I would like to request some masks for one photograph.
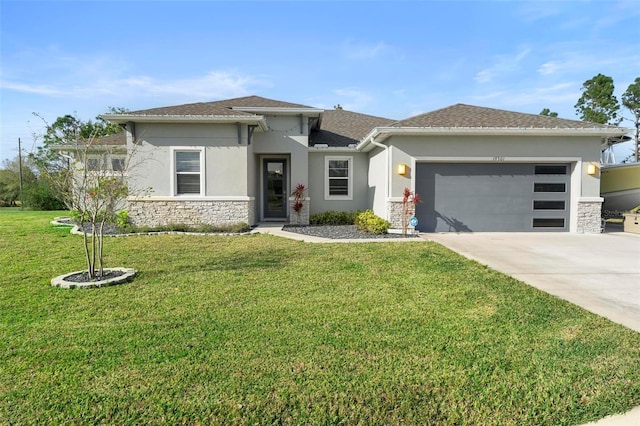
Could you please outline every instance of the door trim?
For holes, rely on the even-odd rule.
[[[290,186],[289,179],[290,173],[289,157],[282,155],[261,155],[260,158],[260,217],[261,221],[278,221],[283,222],[288,220],[289,214],[289,199],[288,195]],[[267,183],[265,177],[266,170],[265,166],[268,161],[279,161],[283,162],[284,168],[284,192],[283,196],[284,210],[284,215],[271,217],[267,216],[266,207],[266,188]]]

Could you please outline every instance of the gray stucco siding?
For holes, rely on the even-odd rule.
[[[386,216],[389,179],[389,175],[394,171],[387,171],[388,166],[387,161],[387,151],[380,148],[375,148],[369,155],[368,186],[369,199],[368,204],[373,210],[376,215],[385,218]]]
[[[370,207],[369,201],[371,197],[367,181],[368,169],[369,169],[368,156],[364,153],[354,151],[346,152],[334,152],[312,151],[308,153],[309,163],[308,171],[309,179],[310,214],[319,213],[332,210],[339,211],[347,211],[364,210]],[[339,200],[325,199],[326,179],[326,157],[347,157],[352,159],[352,195],[350,200]]]
[[[271,156],[280,154],[284,157],[288,155],[290,163],[289,166],[290,175],[289,180],[292,187],[298,184],[303,184],[309,187],[308,172],[308,128],[303,128],[302,134],[300,131],[300,121],[299,117],[280,116],[269,116],[267,118],[269,129],[264,132],[255,132],[252,143],[253,152],[258,156]]]
[[[410,165],[415,158],[449,158],[454,162],[456,158],[463,159],[521,159],[525,160],[529,158],[542,163],[541,159],[546,159],[550,162],[567,159],[579,159],[583,164],[583,170],[577,171],[580,175],[579,184],[580,192],[575,196],[590,197],[599,197],[599,177],[586,175],[586,162],[599,162],[600,145],[601,141],[599,137],[567,137],[517,136],[431,136],[427,137],[409,136],[394,136],[385,142],[390,146],[392,168],[401,162]],[[397,175],[394,170],[392,176],[392,184],[391,197],[399,197],[412,176],[413,170],[409,170],[409,174],[404,177]]]
[[[247,144],[238,144],[237,127],[233,124],[216,125],[198,124],[193,125],[173,124],[145,124],[137,124],[136,130],[139,140],[135,147],[133,163],[140,166],[135,172],[131,182],[138,188],[151,188],[150,196],[171,197],[175,195],[172,182],[175,178],[172,174],[175,150],[195,150],[204,152],[204,164],[201,164],[201,171],[205,173],[205,196],[249,196],[249,186],[248,179],[250,175],[247,148]]]

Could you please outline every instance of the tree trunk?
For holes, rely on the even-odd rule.
[[[104,232],[104,228],[105,220],[104,219],[100,222],[100,226],[98,234],[98,257],[99,265],[98,263],[99,271],[99,277],[102,278],[104,269],[103,266],[103,250]]]
[[[89,244],[87,234],[85,231],[85,224],[84,220],[81,220],[80,223],[81,230],[83,234],[83,240],[84,244],[85,254],[87,265],[87,271],[89,275],[90,278],[93,278],[92,272],[93,270],[93,266],[91,260],[91,255],[89,249]]]

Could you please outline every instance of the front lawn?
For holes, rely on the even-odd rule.
[[[640,335],[464,258],[436,244],[424,242],[347,244],[308,244],[265,235],[243,236],[138,236],[106,240],[107,265],[138,268],[139,276],[130,284],[91,290],[63,290],[49,286],[51,277],[84,268],[81,238],[48,224],[54,213],[0,210],[0,424],[469,424],[566,425],[579,424],[640,405]]]

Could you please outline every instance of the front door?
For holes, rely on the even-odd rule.
[[[286,159],[263,159],[263,215],[264,219],[286,219],[287,215],[287,206],[288,198],[286,169],[287,164]]]

